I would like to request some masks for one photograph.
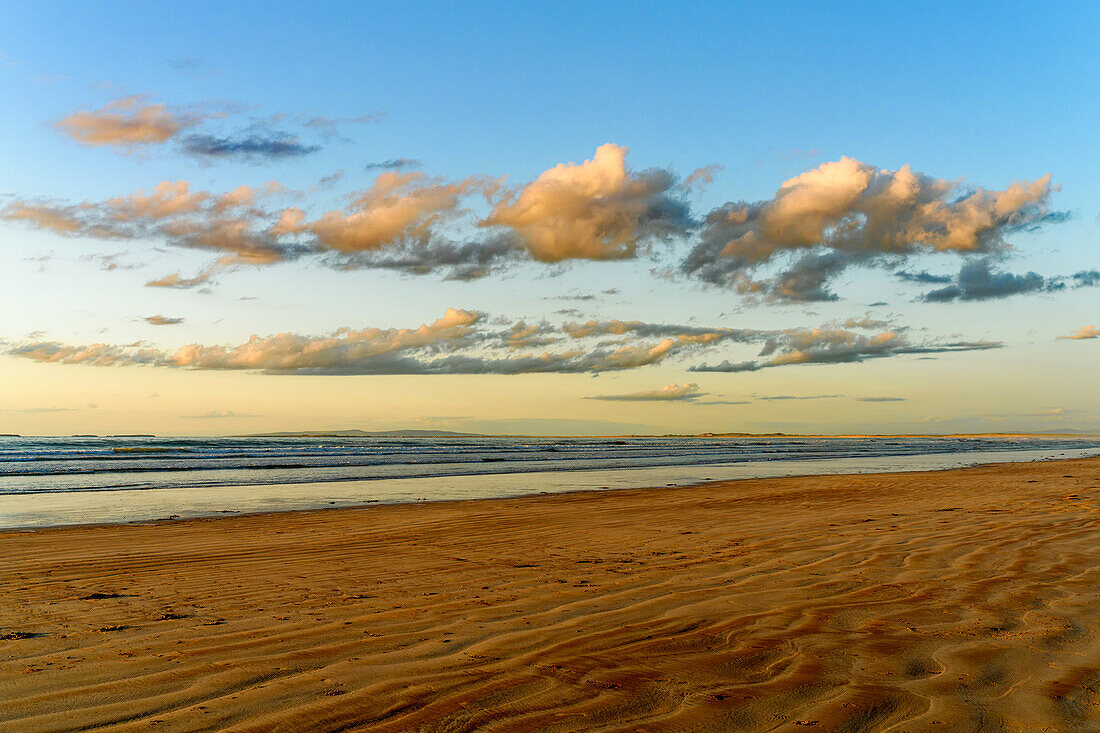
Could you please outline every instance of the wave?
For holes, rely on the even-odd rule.
[[[930,438],[728,438],[706,437],[674,438],[391,438],[153,438],[149,437],[71,438],[0,438],[0,495],[184,487],[210,487],[280,483],[299,483],[616,468],[724,464],[790,459],[798,460],[951,453],[977,450],[1072,449],[1100,446],[1097,438]]]

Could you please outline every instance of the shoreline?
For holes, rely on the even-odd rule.
[[[114,731],[209,729],[404,730],[743,730],[1018,729],[1094,730],[1100,722],[1100,638],[1100,562],[1091,550],[1100,542],[1100,457],[999,464],[936,471],[748,479],[666,489],[657,499],[649,488],[226,517],[125,525],[70,526],[0,534],[6,569],[0,586],[0,731],[102,729]]]
[[[179,521],[191,519],[324,510],[336,508],[373,508],[398,504],[424,504],[451,501],[509,498],[592,491],[652,490],[730,481],[785,477],[935,471],[978,465],[1027,462],[1100,455],[1100,446],[1074,449],[1030,449],[829,458],[794,458],[745,462],[589,469],[559,469],[404,478],[257,484],[229,486],[29,493],[0,495],[0,533],[44,528]]]

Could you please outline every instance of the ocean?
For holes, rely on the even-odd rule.
[[[1100,437],[864,437],[850,438],[786,437],[249,437],[0,437],[0,528],[95,522],[111,522],[375,503],[491,497],[576,489],[656,486],[743,477],[948,467],[1000,460],[1024,460],[1100,453]]]

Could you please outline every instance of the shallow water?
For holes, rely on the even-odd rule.
[[[1070,449],[1100,445],[1098,438],[757,438],[539,438],[475,437],[413,438],[146,438],[74,437],[70,438],[0,438],[0,495],[98,490],[103,491],[305,483],[551,471],[754,462],[794,459],[800,460],[1043,448]]]
[[[812,438],[783,439],[633,438],[622,439],[470,438],[210,439],[0,438],[0,528],[23,528],[72,524],[124,522],[391,503],[502,497],[592,489],[659,487],[743,478],[942,469],[986,463],[1100,455],[1100,440],[1095,438],[1019,439],[969,438]]]

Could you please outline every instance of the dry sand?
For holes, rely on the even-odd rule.
[[[469,731],[531,730],[904,731],[1100,730],[1100,458],[924,473],[753,480],[688,488],[579,493],[518,499],[397,506],[0,534],[0,730]]]

